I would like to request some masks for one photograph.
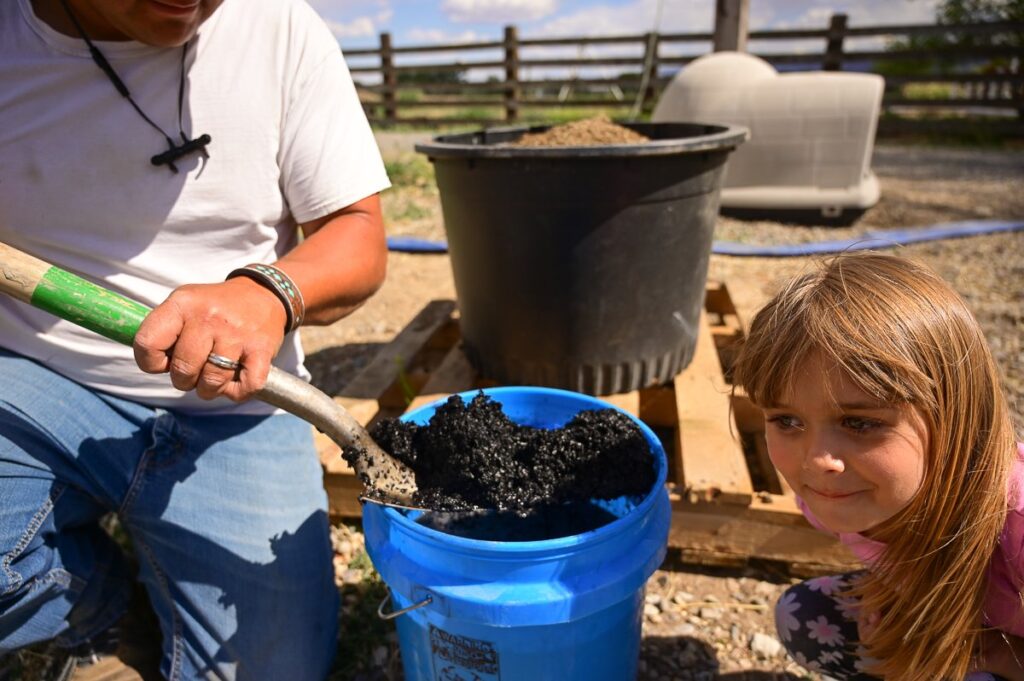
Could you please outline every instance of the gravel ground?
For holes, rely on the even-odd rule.
[[[692,565],[667,564],[648,581],[639,676],[640,681],[811,679],[823,678],[803,670],[783,654],[776,636],[770,607],[793,578],[755,566],[738,570],[696,568]],[[1024,158],[1019,153],[889,146],[877,146],[873,166],[881,181],[883,199],[851,228],[797,227],[768,222],[744,222],[722,218],[716,225],[716,239],[752,243],[794,243],[852,237],[871,231],[972,219],[1024,219]],[[1004,377],[1020,433],[1024,433],[1024,232],[909,245],[899,251],[929,263],[964,295],[985,329]],[[387,283],[375,297],[349,318],[330,327],[304,330],[304,340],[315,382],[328,391],[337,391],[431,299],[456,296],[446,255],[395,255],[391,256]],[[369,628],[365,596],[383,593],[366,561],[358,525],[335,527],[338,578],[346,603],[342,622],[348,637],[342,641],[335,679],[400,679],[401,673],[393,631],[384,629],[368,641],[360,634]],[[425,160],[410,151],[413,142],[430,139],[428,134],[383,134],[378,138],[396,186],[383,197],[391,235],[444,239],[438,196]],[[748,319],[780,280],[807,268],[807,258],[768,259],[712,256],[708,276],[726,282],[742,318]]]

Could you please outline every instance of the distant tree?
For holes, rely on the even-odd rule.
[[[878,70],[885,75],[922,75],[932,73],[947,73],[964,64],[963,60],[943,59],[937,55],[944,49],[952,46],[980,48],[994,46],[1024,48],[1024,33],[1018,31],[984,34],[966,34],[952,31],[944,34],[928,36],[918,36],[892,41],[887,48],[891,51],[910,50],[936,51],[937,57],[930,59],[896,62],[889,62]],[[969,23],[1004,22],[1024,22],[1024,0],[942,0],[936,8],[936,22],[940,25],[953,25]],[[1020,72],[1020,57],[982,58],[976,66],[979,71],[995,73]]]
[[[1024,49],[1024,31],[968,34],[952,31],[943,34],[927,36],[914,36],[894,41],[888,46],[889,51],[909,50],[934,52],[936,56],[926,59],[891,61],[876,65],[876,70],[883,75],[894,76],[902,75],[921,76],[960,73],[988,74],[994,76],[992,81],[964,85],[980,97],[992,96],[992,92],[1006,92],[1005,88],[1010,87],[1014,97],[1024,97],[1024,86],[1007,84],[998,77],[1008,74],[1021,74],[1024,70],[1020,54]],[[954,26],[959,24],[1001,22],[1024,22],[1024,0],[942,0],[936,8],[936,22],[940,25]],[[1011,57],[979,57],[973,60],[962,57],[942,57],[943,50],[953,46],[964,48],[978,48],[979,54],[984,47],[1013,47],[1018,54]],[[1018,116],[1024,118],[1024,109],[1018,109]]]
[[[398,74],[398,84],[457,84],[465,82],[465,70],[442,70],[430,70],[406,72],[400,71]]]

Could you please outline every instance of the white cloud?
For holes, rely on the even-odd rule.
[[[935,10],[938,0],[812,0],[773,0],[769,3],[761,3],[752,8],[752,28],[826,28],[832,13],[847,13],[850,26],[860,26],[911,23],[933,23],[935,16]]]
[[[810,3],[805,0],[775,0],[769,5],[761,4],[757,18],[752,18],[752,28],[766,28],[773,29],[800,28],[823,29],[828,27],[832,14],[845,13],[848,17],[848,25],[854,27],[902,24],[928,24],[934,22],[937,0],[849,0],[833,3],[828,0],[820,0]],[[821,53],[825,43],[819,39],[805,40],[767,40],[753,41],[750,46],[751,51],[766,53]],[[850,38],[844,41],[844,50],[882,50],[888,42],[887,37],[872,37]]]
[[[596,5],[559,17],[544,24],[530,33],[548,36],[593,36],[638,34],[653,30],[658,13],[658,0],[636,0],[625,5]],[[670,0],[663,0],[658,29],[662,32],[702,32],[711,31],[714,1],[701,2]]]
[[[444,0],[441,9],[450,20],[461,23],[478,22],[495,23],[533,21],[550,15],[557,10],[557,0]]]
[[[370,36],[375,35],[377,31],[375,23],[370,17],[363,16],[346,22],[331,20],[326,20],[327,24],[335,37],[341,39]]]
[[[409,42],[420,44],[452,44],[489,41],[495,40],[494,35],[482,35],[475,31],[471,30],[459,32],[452,32],[442,29],[434,29],[416,28],[410,30],[402,37]]]
[[[312,7],[320,14],[335,14],[342,11],[348,10],[352,10],[356,12],[370,13],[374,7],[380,8],[385,10],[389,8],[392,0],[307,0]]]

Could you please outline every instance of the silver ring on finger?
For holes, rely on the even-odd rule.
[[[215,353],[210,353],[207,359],[208,362],[220,368],[227,370],[236,370],[240,368],[241,364],[240,362]]]

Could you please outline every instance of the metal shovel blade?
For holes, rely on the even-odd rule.
[[[351,461],[357,475],[367,488],[363,500],[418,510],[413,498],[417,489],[414,472],[377,445],[366,430],[345,409],[329,396],[301,379],[286,372],[272,368],[265,387],[255,395],[258,399],[284,410],[310,423],[344,449],[356,451],[356,457]]]

